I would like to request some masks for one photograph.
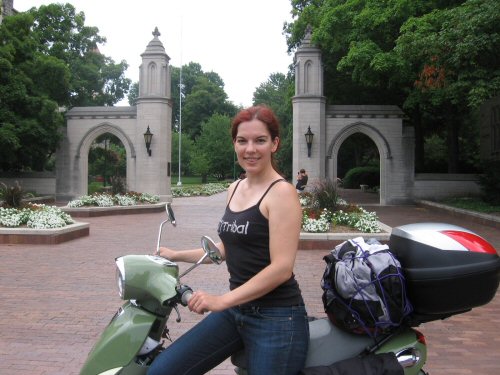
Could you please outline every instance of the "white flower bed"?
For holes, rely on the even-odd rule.
[[[29,228],[40,229],[58,228],[75,223],[71,216],[54,206],[48,206],[41,204],[34,204],[29,208],[24,208],[20,209],[12,208],[0,208],[0,225],[6,227],[17,227],[25,225]]]
[[[112,195],[103,193],[103,194],[85,195],[69,202],[67,206],[73,208],[77,208],[87,206],[109,207],[114,206],[130,206],[142,203],[159,203],[159,196],[146,193],[133,193]]]
[[[324,209],[319,218],[309,218],[305,212],[303,216],[302,227],[303,231],[313,233],[323,233],[329,231],[330,227],[330,214],[328,210]]]
[[[310,194],[299,194],[299,199],[303,209],[302,226],[302,231],[313,233],[324,233],[330,230],[331,225],[345,225],[356,229],[364,233],[377,233],[381,232],[376,212],[369,212],[361,207],[357,206],[357,212],[346,212],[342,210],[331,212],[324,208],[318,218],[318,213],[311,214],[311,211],[315,211],[314,202]],[[336,204],[340,207],[349,205],[345,200],[338,198]]]
[[[226,191],[230,183],[209,183],[192,187],[190,186],[172,187],[172,193],[173,197],[187,197],[194,196],[211,195]]]
[[[378,223],[378,219],[375,212],[369,212],[361,207],[359,207],[360,212],[356,212],[348,213],[341,210],[334,212],[331,217],[332,223],[340,225],[345,225],[350,226],[364,233],[377,233],[381,232],[381,230]]]

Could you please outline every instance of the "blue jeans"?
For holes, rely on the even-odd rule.
[[[236,307],[220,312],[212,313],[175,341],[156,358],[148,371],[148,375],[199,375],[207,372],[241,349],[245,348],[248,375],[272,374],[277,375],[293,375],[298,374],[305,364],[309,340],[309,328],[305,306],[294,306],[292,307]]]

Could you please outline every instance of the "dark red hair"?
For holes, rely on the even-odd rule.
[[[243,122],[247,122],[255,119],[261,121],[267,128],[273,141],[277,138],[280,140],[280,125],[278,120],[272,109],[265,105],[262,104],[254,106],[241,110],[233,119],[231,125],[231,134],[233,141],[235,141],[238,133],[238,126]],[[273,153],[272,158],[272,164],[274,169],[279,172],[276,165]],[[278,141],[276,152],[279,150],[281,142]]]

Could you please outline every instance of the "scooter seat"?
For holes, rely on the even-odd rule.
[[[359,354],[367,347],[373,344],[373,339],[368,336],[348,333],[338,328],[334,325],[326,318],[322,318],[309,321],[310,338],[309,347],[305,367],[320,366],[325,366],[344,359],[351,358]],[[236,366],[240,368],[246,368],[246,361],[244,349],[231,356],[231,362]]]
[[[328,318],[323,318],[314,320],[309,322],[310,338],[308,353],[306,360],[306,367],[319,366],[326,366],[344,359],[351,358],[361,353],[367,347],[374,343],[373,339],[369,336],[350,333],[343,330],[332,324]]]

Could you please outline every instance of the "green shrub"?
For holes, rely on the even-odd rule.
[[[370,187],[375,187],[380,185],[380,170],[378,166],[367,166],[363,167],[357,167],[353,168],[347,172],[343,180],[343,188],[358,188],[362,185],[367,185]]]
[[[95,194],[96,193],[102,192],[103,187],[103,183],[101,182],[95,181],[88,184],[88,194],[91,195]]]
[[[110,178],[111,182],[111,193],[115,195],[118,194],[125,194],[127,190],[126,189],[126,183],[125,179],[119,176],[114,176]]]
[[[323,179],[318,182],[312,184],[311,192],[312,204],[314,207],[318,207],[322,209],[326,209],[331,212],[335,211],[337,208],[339,197],[337,192],[337,188],[336,184],[329,179]]]
[[[0,197],[4,202],[4,206],[9,207],[16,208],[20,208],[22,204],[22,200],[26,195],[17,180],[14,186],[9,187],[5,183],[1,183],[0,192]]]
[[[481,175],[479,175],[479,184],[481,189],[482,199],[486,202],[495,205],[500,205],[500,160],[488,160],[483,162],[483,167],[484,173]]]

